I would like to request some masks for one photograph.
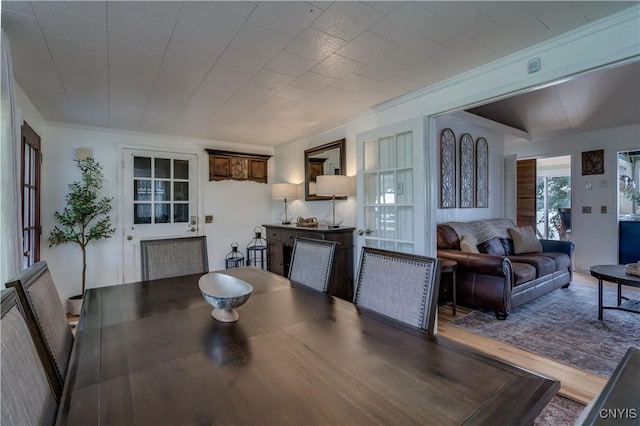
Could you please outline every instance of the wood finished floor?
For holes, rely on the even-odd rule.
[[[452,309],[450,305],[439,306],[438,321],[438,334],[460,343],[474,348],[484,353],[519,366],[528,370],[559,380],[561,384],[560,395],[587,405],[594,397],[598,395],[605,385],[607,380],[597,375],[583,371],[501,342],[475,334],[460,328],[447,324],[452,320],[468,313],[473,310],[463,307],[457,306],[457,317],[452,316]],[[597,280],[589,275],[580,273],[574,273],[572,282],[579,282],[597,286]],[[636,291],[636,289],[624,287],[625,291]],[[605,283],[605,286],[616,287],[613,283]]]

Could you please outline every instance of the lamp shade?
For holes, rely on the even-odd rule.
[[[320,175],[316,177],[317,188],[316,195],[321,196],[347,196],[351,194],[350,188],[351,184],[350,183],[351,179],[347,176],[343,175]]]
[[[272,199],[293,199],[297,198],[297,185],[288,183],[277,183],[272,185]]]

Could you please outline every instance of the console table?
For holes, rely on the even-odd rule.
[[[332,229],[321,225],[313,228],[299,227],[295,225],[265,224],[267,248],[267,270],[286,277],[288,275],[292,251],[294,242],[296,237],[334,241],[339,243],[336,253],[331,277],[327,289],[327,293],[349,301],[353,300],[353,232],[356,228],[350,227],[343,227]]]

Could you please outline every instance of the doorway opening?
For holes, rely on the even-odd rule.
[[[539,238],[571,241],[571,155],[538,159],[536,163],[536,230]]]

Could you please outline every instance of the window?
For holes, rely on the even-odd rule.
[[[542,238],[566,240],[570,239],[570,224],[560,216],[560,208],[565,211],[571,207],[571,160],[570,156],[557,157],[537,160],[536,198],[537,224],[537,232]]]
[[[134,156],[133,193],[134,224],[150,224],[179,223],[189,222],[189,161],[187,160],[153,157]]]
[[[23,250],[24,255],[23,262],[23,267],[26,268],[40,260],[40,236],[41,232],[40,219],[40,166],[41,162],[40,147],[40,136],[25,122],[22,127],[22,162],[21,171],[22,193],[22,216]]]

